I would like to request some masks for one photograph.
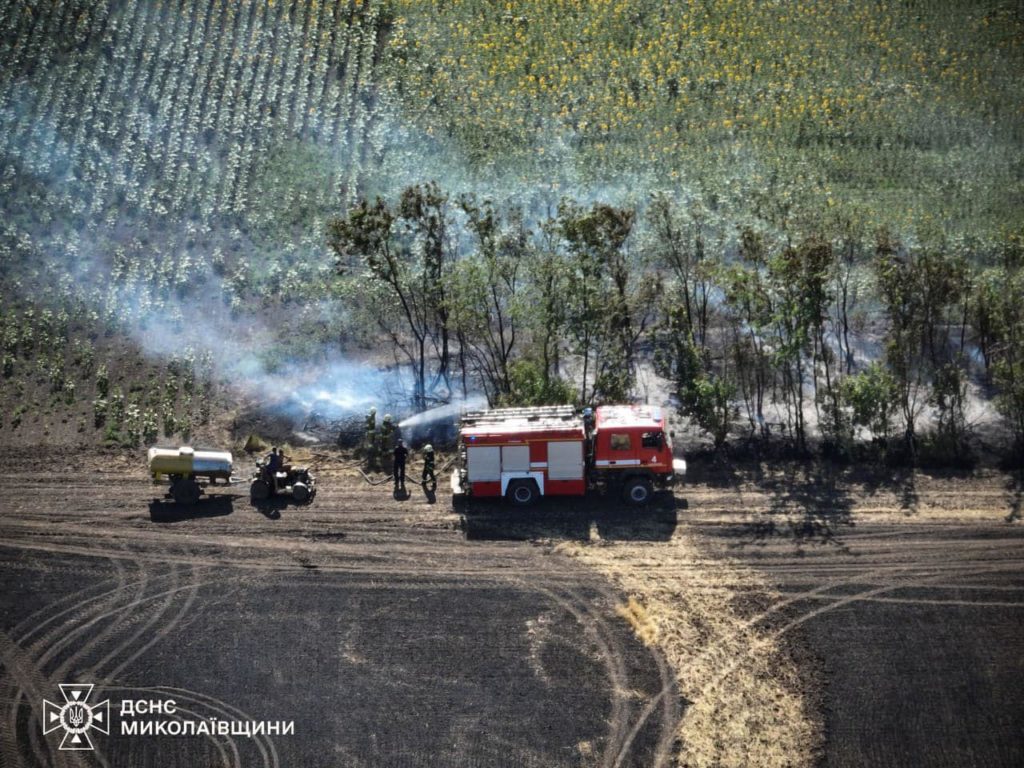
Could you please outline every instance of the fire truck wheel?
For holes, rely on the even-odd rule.
[[[531,505],[535,502],[539,495],[536,483],[532,480],[521,480],[510,483],[507,489],[507,497],[516,505],[522,507]]]
[[[647,504],[651,499],[653,492],[652,483],[646,478],[640,477],[636,477],[627,481],[624,490],[624,499],[630,504],[634,506],[641,506]]]

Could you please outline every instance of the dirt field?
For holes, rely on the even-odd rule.
[[[1024,531],[1020,526],[1021,484],[1005,475],[837,470],[826,467],[711,469],[698,465],[680,494],[688,507],[670,539],[661,542],[627,537],[574,543],[562,549],[604,574],[634,598],[634,624],[667,654],[687,705],[680,726],[680,762],[691,765],[891,765],[1008,766],[1024,764]]]
[[[668,762],[681,709],[671,673],[655,650],[644,648],[614,611],[621,598],[604,580],[544,548],[526,543],[467,539],[446,497],[432,505],[419,490],[407,501],[394,501],[388,488],[354,484],[350,473],[326,473],[314,507],[254,510],[246,496],[221,496],[185,516],[157,501],[137,462],[115,461],[103,471],[79,472],[72,462],[43,477],[32,470],[32,461],[7,457],[10,471],[0,487],[0,568],[2,573],[3,765],[96,764],[55,749],[60,740],[41,735],[41,699],[59,700],[58,682],[96,682],[111,699],[168,695],[199,718],[240,710],[251,720],[295,720],[296,735],[254,739],[239,738],[94,736],[104,765],[565,765],[654,765]]]
[[[687,494],[692,508],[688,519],[705,553],[755,570],[774,587],[771,600],[748,613],[750,623],[772,640],[793,636],[820,678],[823,763],[832,766],[1010,766],[1024,764],[1024,531],[1019,524],[1022,494],[1020,481],[996,472],[965,474],[820,472],[795,470],[768,475],[756,471],[723,494],[721,478],[710,474]]]
[[[675,504],[634,517],[607,503],[543,504],[527,515],[479,505],[455,510],[442,492],[433,503],[416,487],[408,500],[393,499],[388,486],[372,488],[344,469],[325,470],[314,507],[255,510],[241,488],[184,513],[157,500],[137,459],[112,457],[101,470],[69,454],[5,453],[7,472],[0,484],[0,536],[3,759],[5,765],[636,765],[824,762],[830,765],[1017,765],[1024,761],[1024,639],[1024,529],[1013,522],[1021,491],[1000,474],[966,477],[816,475],[812,473],[696,470]],[[96,754],[61,752],[40,727],[41,699],[59,700],[61,682],[94,682],[108,699],[174,697],[180,717],[295,721],[295,736],[137,737],[114,735],[94,735]]]

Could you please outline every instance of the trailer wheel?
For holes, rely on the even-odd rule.
[[[294,500],[298,503],[306,503],[310,498],[310,488],[304,483],[298,482],[292,485],[292,495]]]
[[[649,479],[642,477],[634,477],[627,482],[624,488],[623,495],[626,502],[633,506],[643,506],[649,502],[653,494],[653,488]]]
[[[532,480],[518,480],[510,483],[507,489],[506,496],[517,506],[524,507],[532,505],[537,500],[539,493],[536,483]]]
[[[255,479],[250,486],[250,496],[252,500],[261,501],[267,499],[270,495],[270,486],[268,482],[262,479]]]
[[[197,503],[201,495],[201,489],[197,482],[191,478],[183,478],[174,483],[171,489],[171,492],[175,502],[181,505],[193,505]]]

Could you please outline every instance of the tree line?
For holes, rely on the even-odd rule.
[[[837,214],[797,223],[785,217],[732,222],[710,202],[655,194],[639,208],[564,200],[543,217],[467,195],[453,197],[432,183],[405,188],[397,200],[363,200],[328,224],[328,241],[336,256],[338,284],[351,309],[346,330],[391,344],[397,361],[413,371],[412,405],[418,409],[481,389],[492,405],[616,402],[637,397],[637,370],[646,365],[668,381],[679,410],[721,447],[733,436],[780,437],[801,452],[814,443],[841,453],[866,442],[916,458],[922,449],[955,460],[970,455],[969,392],[994,404],[1019,449],[1024,442],[1024,244],[1020,232],[985,245],[941,240],[924,244]]]

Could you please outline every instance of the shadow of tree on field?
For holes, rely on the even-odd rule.
[[[688,464],[685,479],[686,485],[699,485],[719,489],[738,489],[747,475],[744,465],[729,460],[726,456],[709,452],[703,452],[696,455],[687,455]]]
[[[1013,523],[1021,520],[1022,516],[1022,505],[1024,505],[1024,470],[1015,476],[1011,476],[1007,483],[1007,490],[1009,494],[1009,512],[1006,518],[1006,522]]]
[[[916,484],[916,474],[913,468],[902,469],[898,472],[894,482],[898,485],[899,489],[897,496],[900,505],[900,509],[907,515],[912,515],[917,513],[918,509],[919,497]]]
[[[789,539],[799,548],[809,545],[835,546],[850,551],[842,539],[843,531],[856,525],[852,518],[853,498],[840,470],[829,464],[787,465],[777,473],[767,474],[757,469],[754,482],[769,496],[769,508],[762,519],[741,524],[738,531],[739,541],[733,546],[762,545],[773,539]]]

